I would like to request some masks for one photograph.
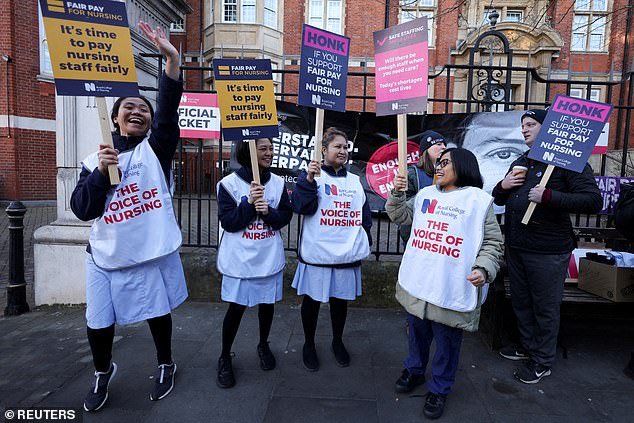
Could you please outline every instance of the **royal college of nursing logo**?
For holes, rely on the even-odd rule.
[[[326,195],[338,196],[338,190],[336,185],[332,184],[333,185],[327,184],[325,184],[325,191]]]
[[[430,200],[428,199],[424,199],[422,204],[421,211],[424,214],[428,212],[431,214],[434,214],[436,207],[438,203],[436,199]]]

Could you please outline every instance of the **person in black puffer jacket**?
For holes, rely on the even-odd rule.
[[[538,185],[547,168],[546,164],[529,159],[527,151],[512,163],[506,177],[495,186],[493,194],[495,204],[505,206],[504,228],[506,251],[506,261],[510,278],[512,303],[517,319],[521,345],[502,348],[499,355],[512,360],[527,360],[527,365],[514,370],[514,377],[523,383],[537,383],[544,377],[550,375],[555,356],[560,317],[560,306],[567,269],[571,254],[576,245],[569,214],[574,213],[596,213],[602,208],[602,198],[594,178],[592,169],[587,163],[581,174],[556,167],[545,188]],[[529,110],[521,116],[522,132],[526,144],[530,147],[537,136],[546,115],[545,110]],[[521,221],[531,201],[538,203],[529,223],[525,226]],[[514,171],[514,166],[523,166],[528,169],[526,173]]]

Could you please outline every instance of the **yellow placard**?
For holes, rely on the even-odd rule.
[[[50,56],[54,75],[56,79],[71,79],[126,82],[137,82],[136,70],[131,47],[130,31],[128,27],[122,27],[74,21],[70,22],[58,19],[45,18],[45,26]]]
[[[223,100],[220,102],[221,112],[221,125],[225,128],[232,128],[248,126],[258,126],[277,125],[277,118],[274,91],[274,85],[272,80],[216,80],[216,87],[219,98]],[[221,69],[218,69],[220,73],[225,72]]]

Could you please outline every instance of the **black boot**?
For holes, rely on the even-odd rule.
[[[235,384],[235,379],[232,366],[232,360],[230,356],[226,357],[221,356],[218,361],[217,372],[217,386],[221,388],[232,388]]]

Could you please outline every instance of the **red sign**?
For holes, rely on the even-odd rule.
[[[374,152],[368,161],[366,167],[366,179],[371,189],[378,195],[387,200],[389,192],[394,188],[393,182],[394,178],[398,173],[398,142],[394,141],[381,147]],[[407,160],[408,164],[413,164],[418,162],[420,156],[418,144],[408,140],[407,147]]]

